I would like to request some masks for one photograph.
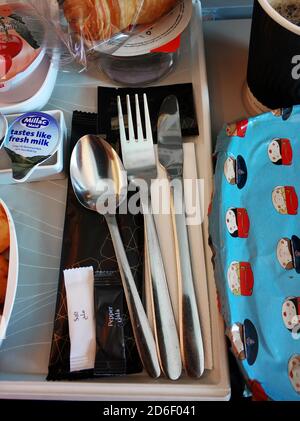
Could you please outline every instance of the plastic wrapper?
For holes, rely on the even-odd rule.
[[[69,0],[51,0],[47,1],[29,0],[29,2],[40,16],[47,21],[47,25],[51,27],[64,44],[73,60],[80,63],[83,67],[87,67],[88,57],[99,57],[100,53],[110,55],[114,54],[129,41],[131,37],[153,27],[156,22],[173,11],[180,4],[190,3],[190,0]]]
[[[300,106],[292,108],[281,109],[225,126],[219,135],[216,150],[215,190],[210,217],[210,235],[214,257],[215,273],[220,303],[232,349],[242,371],[256,399],[289,400],[300,400],[300,255],[299,197],[300,193],[299,174],[300,169],[299,150],[299,128]]]

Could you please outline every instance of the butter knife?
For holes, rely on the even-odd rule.
[[[158,121],[158,154],[161,165],[166,169],[171,185],[172,208],[174,228],[174,234],[177,258],[179,289],[179,325],[181,349],[183,364],[187,374],[191,377],[200,378],[204,370],[204,354],[202,336],[192,271],[188,234],[186,223],[183,183],[183,150],[179,108],[178,101],[175,96],[170,96],[166,98],[161,106]],[[175,209],[182,209],[182,212],[175,212]],[[179,203],[180,207],[175,206]]]

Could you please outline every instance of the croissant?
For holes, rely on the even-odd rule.
[[[134,24],[149,24],[153,23],[166,13],[171,10],[173,6],[177,3],[177,0],[64,0],[63,6],[64,14],[70,26],[75,33],[81,35],[86,41],[93,42],[108,39],[119,32]]]

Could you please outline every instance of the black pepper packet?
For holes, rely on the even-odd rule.
[[[136,88],[112,88],[98,87],[98,124],[99,132],[104,134],[115,142],[117,142],[119,138],[118,111],[117,106],[117,95],[121,97],[124,116],[126,113],[126,95],[130,95],[132,104],[134,99],[134,95],[138,94],[140,98],[140,103],[141,113],[143,116],[142,96],[145,92],[148,102],[154,143],[157,143],[157,122],[161,105],[166,97],[173,94],[177,97],[179,105],[182,133],[183,137],[199,135],[198,125],[195,110],[194,103],[193,86],[190,82],[185,84],[178,84],[154,87]],[[105,113],[100,111],[105,109]]]
[[[96,328],[96,337],[97,347],[94,370],[95,376],[110,376],[114,374],[126,373],[126,361],[125,336],[124,327],[128,322],[128,315],[125,310],[124,303],[124,293],[120,276],[118,272],[95,272],[94,294],[95,306]]]
[[[135,343],[123,290],[120,290],[120,277],[111,238],[104,217],[81,206],[77,200],[69,180],[60,272],[54,325],[47,380],[69,380],[93,378],[101,376],[110,376],[123,375],[141,372],[142,366]],[[98,334],[95,366],[95,370],[86,370],[70,373],[70,345],[66,296],[63,273],[65,268],[93,266],[95,274],[95,304],[97,326],[96,332],[103,335],[103,326],[99,326],[99,315],[96,311],[99,307],[99,289],[103,280],[103,288],[109,284],[112,285],[113,290],[106,289],[107,296],[111,295],[106,301],[112,300],[112,306],[117,305],[122,314],[123,323],[114,332],[114,337],[118,342],[113,344],[112,340],[100,343],[100,339]],[[118,223],[129,262],[138,288],[141,293],[143,276],[143,256],[144,238],[143,217],[139,215],[117,215]],[[84,113],[75,111],[73,114],[72,131],[70,146],[72,150],[79,138],[87,134],[97,134],[97,114]],[[112,144],[118,152],[119,148],[118,144]],[[117,294],[116,289],[121,296]]]

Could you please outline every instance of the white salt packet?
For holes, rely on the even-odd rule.
[[[68,314],[69,332],[71,346],[70,355],[70,372],[94,368],[96,349],[96,334],[94,306],[94,276],[93,267],[87,267],[83,268],[79,268],[64,270],[64,279],[66,290]]]

